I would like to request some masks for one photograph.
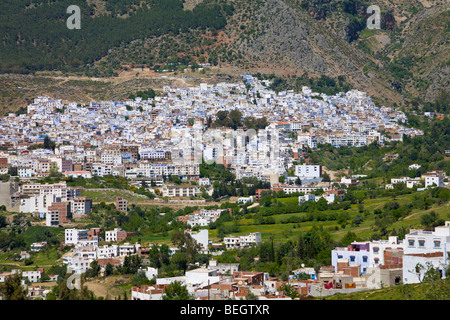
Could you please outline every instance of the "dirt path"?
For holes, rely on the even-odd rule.
[[[109,277],[87,281],[84,284],[87,288],[93,292],[96,297],[104,297],[104,298],[108,297],[109,300],[113,300],[119,296],[119,295],[123,298],[124,293],[123,289],[119,287],[120,284],[125,283],[129,283],[130,279],[126,278],[122,276],[109,276]],[[127,289],[127,297],[130,298],[131,296],[131,291]]]
[[[427,210],[415,212],[410,215],[407,216],[403,219],[406,220],[410,219],[412,218],[419,214],[428,213],[434,210],[436,210],[436,208],[432,208],[434,207],[427,209]],[[450,207],[450,203],[447,203],[443,206],[446,207],[450,210],[450,208],[447,207]]]

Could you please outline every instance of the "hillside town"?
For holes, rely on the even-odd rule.
[[[386,240],[353,242],[346,247],[336,247],[331,254],[332,265],[318,268],[304,267],[291,271],[288,281],[281,281],[265,272],[258,272],[241,270],[239,263],[219,263],[213,258],[204,265],[197,265],[187,270],[183,276],[169,277],[159,277],[157,267],[143,267],[139,270],[147,278],[155,281],[154,285],[133,286],[130,293],[131,300],[162,300],[167,286],[175,282],[181,283],[196,300],[220,300],[245,298],[250,292],[260,300],[292,300],[292,296],[286,293],[286,284],[300,296],[322,297],[339,293],[346,293],[392,286],[402,283],[408,284],[421,282],[428,268],[433,267],[442,274],[447,266],[447,249],[450,244],[450,221],[446,221],[444,226],[436,227],[434,231],[412,230],[403,239],[393,236]],[[136,244],[125,243],[120,245],[112,244],[127,238],[126,232],[118,229],[110,231],[113,235],[108,244],[99,245],[99,229],[92,228],[88,230],[74,229],[65,229],[65,244],[72,248],[63,258],[63,262],[72,273],[81,274],[87,271],[94,260],[98,262],[100,273],[104,273],[107,267],[123,265],[126,258],[136,255],[145,261],[148,256],[149,249]],[[41,270],[27,271],[14,270],[0,273],[0,282],[4,282],[6,277],[19,272],[27,279],[30,287],[29,296],[44,298],[49,291],[40,286],[33,286],[33,283],[40,282],[45,271]],[[251,234],[239,237],[227,237],[224,241],[232,247],[243,248],[258,244],[261,240],[261,234]],[[187,231],[205,252],[209,252],[215,245],[208,240],[208,229],[197,232]],[[32,245],[39,251],[46,243],[36,243]],[[170,248],[170,254],[173,255],[177,248]],[[54,275],[49,275],[49,280],[57,280]],[[425,267],[418,269],[417,264]],[[221,254],[217,250],[214,255]]]
[[[365,93],[354,90],[332,96],[314,93],[305,86],[301,94],[289,91],[276,93],[266,88],[270,83],[245,75],[243,83],[219,83],[215,85],[201,84],[196,87],[164,87],[164,93],[144,101],[138,97],[133,100],[92,102],[87,105],[82,105],[75,102],[67,104],[48,97],[40,97],[28,106],[25,114],[11,114],[0,119],[1,129],[0,147],[3,151],[1,167],[2,171],[7,170],[7,166],[16,167],[20,178],[43,177],[48,174],[52,166],[67,176],[80,177],[119,175],[132,179],[139,177],[155,178],[155,183],[160,183],[158,177],[176,174],[188,180],[198,178],[198,165],[203,160],[225,164],[239,178],[249,176],[270,180],[273,175],[285,175],[296,159],[301,159],[308,147],[314,149],[319,144],[329,143],[333,146],[365,146],[375,141],[381,145],[386,141],[402,140],[403,135],[411,137],[424,134],[421,130],[405,127],[407,119],[404,113],[389,107],[377,107]],[[267,119],[269,125],[257,131],[208,126],[207,121],[215,122],[220,111],[230,112],[237,109],[243,118]],[[43,143],[46,137],[59,146],[53,150],[33,148]]]
[[[83,194],[84,188],[69,185],[75,179],[120,177],[135,189],[144,188],[145,195],[126,190],[113,201],[114,208],[125,215],[134,204],[126,195],[168,203],[203,204],[217,200],[215,181],[201,174],[201,164],[221,164],[239,180],[254,179],[267,187],[256,189],[255,194],[237,196],[236,203],[248,209],[255,205],[269,192],[292,195],[298,205],[312,202],[332,205],[343,201],[348,189],[360,187],[360,175],[350,175],[331,180],[325,178],[324,165],[311,161],[307,153],[326,143],[334,147],[361,147],[375,143],[379,145],[423,135],[423,131],[405,126],[408,120],[404,113],[391,107],[377,107],[365,93],[354,90],[331,96],[315,93],[305,86],[300,93],[285,91],[277,93],[269,88],[270,83],[245,74],[241,83],[202,84],[191,87],[164,87],[162,93],[146,100],[139,97],[123,101],[98,101],[85,105],[74,102],[67,104],[49,97],[37,97],[22,114],[12,113],[0,119],[0,175],[9,176],[0,181],[0,204],[7,212],[30,214],[43,222],[38,225],[64,229],[64,245],[71,249],[62,256],[62,262],[71,273],[79,275],[86,273],[95,261],[103,274],[109,268],[122,266],[130,256],[137,256],[144,261],[139,271],[155,284],[133,286],[129,293],[132,300],[162,300],[167,286],[177,282],[183,284],[195,300],[241,299],[251,295],[261,300],[290,299],[301,296],[317,297],[420,282],[425,272],[416,268],[418,264],[435,268],[442,274],[446,268],[450,243],[450,222],[435,227],[434,231],[411,230],[402,239],[393,235],[386,240],[355,241],[346,247],[336,247],[331,253],[331,266],[304,267],[290,272],[287,282],[263,272],[241,270],[240,263],[220,263],[215,257],[228,250],[256,247],[262,242],[261,232],[253,232],[242,235],[227,233],[219,244],[209,238],[209,228],[225,215],[231,216],[231,209],[200,209],[178,216],[168,223],[182,223],[186,225],[185,233],[197,243],[200,253],[213,256],[208,262],[191,265],[182,276],[161,277],[157,269],[145,263],[152,246],[161,245],[126,242],[135,235],[116,226],[104,231],[97,227],[79,228],[74,221],[88,217],[97,203]],[[392,189],[399,184],[418,191],[447,186],[448,178],[444,170],[433,170],[416,177],[398,177],[386,182],[383,188]],[[227,115],[239,111],[239,119],[265,119],[268,123],[259,129],[223,126],[221,122],[225,111]],[[45,274],[43,269],[21,272],[28,281],[30,298],[45,297],[49,290],[39,286],[33,287]],[[31,244],[32,251],[38,252],[47,245],[44,241]],[[0,272],[0,282],[21,270]],[[167,251],[172,257],[180,248],[171,245]],[[46,278],[56,282],[57,276],[47,273]],[[43,183],[37,180],[47,178],[60,180]],[[417,169],[419,165],[411,165],[410,170]]]

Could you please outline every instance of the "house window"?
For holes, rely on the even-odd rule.
[[[342,259],[344,257],[342,255],[338,255],[338,259]]]
[[[425,240],[419,240],[419,247],[424,247],[425,245]]]
[[[378,253],[379,252],[379,248],[377,247],[373,247],[373,253]]]
[[[439,240],[435,240],[434,243],[434,247],[436,248],[440,248],[440,241]]]
[[[408,246],[410,247],[414,247],[414,241],[415,243],[414,239],[408,239]]]
[[[379,259],[377,258],[374,259],[375,264],[378,264],[379,263]]]
[[[367,262],[368,261],[368,257],[367,256],[363,256],[362,258],[363,262]]]
[[[353,262],[355,261],[355,256],[350,256],[350,261]]]

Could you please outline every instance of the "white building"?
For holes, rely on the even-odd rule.
[[[418,164],[411,164],[413,165],[409,165],[408,168],[410,170],[416,169],[414,170],[416,170],[420,168],[422,166]]]
[[[443,175],[441,174],[426,174],[425,177],[425,188],[436,186],[438,187],[442,187],[444,184],[443,179]]]
[[[314,134],[310,134],[304,133],[302,134],[298,134],[297,137],[297,141],[302,144],[307,145],[312,149],[316,149],[317,147],[317,139],[315,135]]]
[[[261,241],[261,235],[260,231],[255,233],[251,233],[247,235],[241,236],[228,236],[223,239],[226,248],[238,248],[252,245],[256,245],[260,243]]]
[[[141,285],[143,286],[132,287],[132,292],[131,299],[134,300],[162,300],[163,292],[163,290],[158,288],[155,286]]]
[[[301,204],[308,201],[315,201],[315,195],[313,194],[307,194],[305,195],[299,196],[298,199],[299,204]]]
[[[56,196],[52,194],[42,195],[31,196],[27,198],[22,198],[20,201],[20,212],[25,213],[30,213],[39,214],[40,217],[44,217],[48,211],[48,207],[54,202],[56,202]]]
[[[404,250],[405,246],[405,242],[399,240],[397,236],[391,236],[386,240],[381,240],[373,241],[369,243],[369,249],[370,253],[369,258],[369,263],[370,267],[374,267],[385,264],[385,251],[389,249],[393,249]]]
[[[117,228],[113,229],[115,230],[105,231],[105,241],[110,242],[116,242],[117,240],[117,234],[123,229]]]
[[[20,273],[22,277],[27,279],[31,282],[39,282],[41,278],[41,274],[42,275],[40,271],[23,271],[18,269],[14,269],[9,272],[4,272],[0,273],[0,283],[5,282],[6,278],[15,274]]]
[[[296,165],[295,168],[295,174],[297,177],[304,178],[320,178],[321,174],[321,165],[309,165],[303,164],[305,165]]]
[[[367,242],[352,242],[348,247],[337,247],[331,251],[332,264],[337,272],[338,262],[341,259],[347,259],[350,264],[359,264],[361,267],[361,273],[365,273],[367,269],[380,266],[385,264],[384,258],[386,249],[396,249],[403,250],[404,246],[404,243],[398,240],[397,236],[392,236],[387,240],[382,240]]]
[[[203,251],[208,249],[209,239],[209,230],[207,229],[202,229],[197,232],[189,231],[185,231],[190,234],[190,235],[197,243],[201,245]]]
[[[191,270],[185,272],[187,289],[191,292],[196,289],[199,289],[212,284],[220,281],[222,277],[218,276],[218,275],[216,270],[212,270],[205,268],[199,268]]]
[[[67,264],[67,268],[71,270],[75,273],[77,274],[84,273],[90,268],[90,263],[95,260],[92,258],[84,258],[75,254],[73,255],[68,255],[64,257],[63,258],[63,264]]]
[[[156,268],[150,267],[145,268],[147,269],[141,269],[145,274],[147,279],[151,280],[156,278],[158,274],[158,269]]]
[[[413,230],[405,236],[405,249],[403,257],[403,277],[404,283],[417,283],[422,280],[418,278],[422,276],[415,272],[416,267],[419,263],[425,267],[429,263],[440,271],[442,276],[445,276],[444,271],[448,263],[450,248],[450,221],[446,221],[444,226],[436,227],[434,231]]]
[[[199,186],[210,186],[210,179],[208,178],[199,178],[198,182],[199,184]]]
[[[82,229],[65,229],[65,244],[68,245],[72,244],[75,245],[79,242],[84,240],[88,240],[88,230]]]
[[[391,184],[396,184],[403,183],[405,184],[407,188],[412,188],[417,185],[417,186],[420,185],[421,181],[421,179],[419,178],[415,178],[404,177],[400,178],[392,178],[391,180]]]
[[[121,245],[119,245],[119,256],[125,256],[135,254],[138,250],[140,246],[137,242],[136,244],[125,243]]]
[[[92,177],[92,175],[90,171],[66,171],[68,172],[64,172],[64,176],[66,177],[79,178],[91,179]]]
[[[238,198],[238,201],[236,201],[240,204],[244,204],[253,202],[253,196],[248,196],[250,197],[242,197]]]
[[[99,246],[97,249],[97,258],[100,259],[105,259],[117,257],[119,254],[119,250],[117,245],[112,245],[110,246],[106,245],[102,245],[104,246]]]

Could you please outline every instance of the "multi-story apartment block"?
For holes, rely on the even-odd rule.
[[[127,212],[128,208],[128,200],[125,199],[121,197],[116,197],[115,205],[117,210],[118,210],[122,212]]]
[[[89,236],[88,235],[88,230],[80,229],[65,229],[65,244],[68,245],[75,245],[81,241],[83,241],[88,240]]]
[[[46,225],[49,226],[58,226],[69,222],[69,219],[72,218],[71,207],[70,202],[54,202],[50,207],[49,205],[48,210],[46,214]]]
[[[366,273],[367,268],[371,268],[384,265],[385,263],[385,250],[403,250],[404,246],[404,243],[398,240],[397,236],[392,236],[387,240],[381,240],[369,242],[352,242],[348,247],[337,247],[331,252],[332,263],[337,273],[338,263],[343,261],[342,259],[346,260],[349,265],[360,265],[360,273]]]
[[[140,159],[154,161],[169,161],[171,158],[171,151],[167,150],[144,149],[139,152],[140,158]]]
[[[121,229],[122,228],[115,228],[114,230],[108,231],[105,232],[105,241],[110,242],[120,242],[127,238],[127,233],[126,231]]]
[[[35,172],[35,171],[32,167],[20,166],[21,167],[17,167],[18,176],[21,178],[28,178],[34,176]]]
[[[101,177],[109,175],[113,175],[113,164],[109,163],[92,163],[91,171],[92,175],[96,175]]]
[[[200,194],[200,189],[198,186],[192,185],[166,185],[161,189],[163,197],[188,197],[195,196],[199,194]]]
[[[446,276],[444,271],[449,264],[450,252],[450,221],[446,221],[444,226],[435,227],[434,231],[412,230],[407,234],[405,236],[405,243],[403,261],[403,279],[405,283],[417,283],[422,281],[423,274],[416,272],[416,267],[419,263],[426,268],[428,263],[434,268],[440,271],[442,277]]]
[[[251,233],[247,235],[241,236],[228,236],[223,239],[226,248],[237,248],[244,247],[252,245],[256,245],[260,243],[261,241],[261,235],[260,231],[255,233]]]
[[[67,255],[63,257],[63,264],[66,264],[68,269],[72,271],[73,273],[78,274],[85,273],[90,267],[91,262],[94,261],[94,258],[85,258],[81,257],[76,254],[72,255]]]
[[[302,144],[306,145],[310,148],[312,149],[316,149],[317,147],[317,137],[313,134],[303,133],[301,133],[297,135],[297,141]]]
[[[322,170],[322,166],[320,165],[309,165],[303,164],[305,165],[296,165],[295,168],[295,174],[297,177],[310,179],[313,178],[320,178]]]
[[[28,281],[33,282],[40,282],[41,276],[42,276],[42,272],[41,270],[33,271],[25,271],[17,269],[13,269],[9,272],[1,272],[0,275],[0,283],[5,282],[6,278],[14,275],[15,274],[21,274],[22,278],[26,278]]]
[[[326,137],[325,142],[330,144],[334,146],[335,147],[347,146],[358,147],[362,146],[367,145],[367,136],[362,134],[359,134],[354,133],[350,134],[331,134]]]
[[[76,197],[70,200],[72,214],[81,214],[79,215],[89,214],[92,208],[92,200],[88,199],[84,196],[85,197]]]
[[[100,259],[105,259],[117,257],[119,254],[119,248],[117,245],[113,245],[109,246],[105,245],[103,246],[99,246],[97,249],[97,258]]]
[[[425,179],[425,188],[436,186],[437,187],[441,187],[444,185],[444,181],[443,183],[445,173],[441,171],[436,171],[432,172],[429,172],[425,174],[424,173]]]
[[[39,214],[39,217],[45,217],[45,215],[48,211],[48,207],[54,202],[56,202],[56,196],[52,194],[44,195],[29,196],[25,198],[20,198],[20,212],[26,213],[30,213]]]

